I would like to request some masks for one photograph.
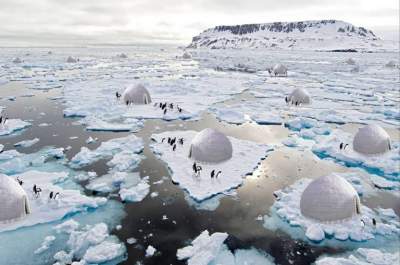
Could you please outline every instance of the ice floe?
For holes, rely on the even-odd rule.
[[[138,156],[134,154],[139,153],[144,149],[143,140],[139,138],[134,135],[130,135],[125,137],[113,139],[102,143],[97,149],[91,150],[86,147],[82,147],[80,152],[73,157],[70,162],[70,166],[74,168],[80,168],[91,164],[101,159],[112,158],[118,155],[118,161],[114,159],[112,163],[115,167],[122,166],[126,165],[127,163],[130,165],[137,162]],[[123,155],[119,153],[124,152]],[[133,158],[128,157],[131,155]]]
[[[191,141],[196,136],[196,131],[172,131],[159,134],[153,134],[152,138],[154,142],[151,146],[154,153],[167,164],[171,172],[172,180],[189,193],[191,197],[198,201],[202,201],[220,193],[236,188],[242,184],[246,175],[252,173],[257,166],[260,160],[264,159],[268,152],[272,150],[271,146],[233,138],[229,137],[233,147],[233,151],[232,158],[226,161],[220,163],[214,164],[198,162],[202,169],[200,176],[195,176],[193,170],[193,160],[189,158],[189,152]],[[183,138],[184,144],[177,143],[175,152],[172,146],[161,139],[170,137],[178,139]],[[211,178],[210,174],[213,169],[215,172],[222,171],[221,175],[217,178]]]
[[[24,182],[22,186],[28,196],[30,202],[31,212],[26,218],[20,220],[9,224],[0,224],[0,231],[8,231],[20,228],[53,221],[58,220],[71,213],[75,213],[81,211],[85,211],[90,208],[96,208],[106,203],[108,199],[102,198],[91,198],[84,195],[78,190],[68,189],[64,189],[59,186],[54,184],[60,179],[64,179],[68,177],[68,173],[64,172],[42,172],[33,170],[22,173],[18,173],[18,177]],[[42,190],[39,196],[35,195],[33,191],[33,186],[35,185]],[[54,199],[50,199],[49,196],[50,192],[59,193],[59,196]]]
[[[91,226],[87,226],[79,229],[79,225],[75,222],[70,220],[55,227],[55,228],[59,234],[66,234],[70,237],[67,242],[67,249],[57,252],[54,256],[58,263],[59,264],[68,264],[72,262],[72,260],[78,261],[82,264],[102,264],[106,262],[114,261],[113,265],[117,263],[117,259],[120,261],[124,260],[124,255],[126,251],[124,244],[119,241],[116,237],[109,234],[108,226],[104,223],[99,223]]]
[[[305,217],[301,212],[300,207],[300,199],[304,190],[311,183],[312,179],[301,179],[290,186],[275,192],[277,199],[271,208],[271,215],[264,216],[264,226],[270,229],[282,228],[289,232],[300,228],[304,236],[311,241],[317,243],[322,241],[328,244],[334,244],[333,240],[342,241],[350,240],[354,242],[361,242],[372,241],[379,238],[383,238],[389,240],[396,238],[400,232],[400,225],[399,218],[391,213],[386,216],[381,214],[382,209],[374,210],[364,205],[361,205],[361,213],[352,217],[340,221],[326,222],[322,222]],[[373,224],[375,219],[376,225]]]
[[[15,143],[14,146],[19,147],[30,147],[39,142],[39,138],[35,138],[31,140],[26,140]]]
[[[31,126],[31,123],[18,119],[8,119],[5,124],[1,125],[0,126],[0,136],[11,135],[28,127]]]
[[[270,256],[262,252],[255,249],[237,249],[232,253],[224,243],[224,241],[228,238],[228,234],[218,232],[211,234],[206,230],[193,240],[189,246],[177,250],[177,256],[178,260],[187,260],[187,265],[216,265],[221,264],[238,265],[242,264],[263,265],[271,265],[275,264]]]
[[[342,255],[339,257],[319,257],[315,263],[317,265],[385,265],[400,264],[400,252],[390,252],[384,251],[377,249],[359,248],[347,256]]]

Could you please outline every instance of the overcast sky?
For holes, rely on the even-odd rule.
[[[371,29],[378,35],[386,39],[397,39],[399,32],[399,0],[244,0],[0,0],[0,46],[6,46],[21,45],[25,46],[52,45],[82,45],[94,43],[109,43],[168,42],[188,44],[192,36],[196,35],[205,29],[217,25],[232,25],[248,23],[262,23],[280,21],[290,21],[324,19],[338,19]]]

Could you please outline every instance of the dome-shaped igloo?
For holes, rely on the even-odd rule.
[[[369,155],[374,154],[384,153],[391,149],[390,137],[384,129],[378,125],[371,124],[363,127],[359,129],[355,136],[353,140],[353,149],[360,153]]]
[[[13,62],[14,63],[22,63],[22,60],[18,57],[14,59]]]
[[[192,140],[189,153],[189,157],[197,161],[212,163],[216,163],[224,161],[230,159],[233,151],[231,142],[224,134],[214,129],[208,128],[198,133]]]
[[[349,182],[339,175],[333,174],[317,178],[310,183],[302,193],[300,203],[300,209],[303,216],[324,222],[331,222],[338,221],[350,218],[360,213],[360,202],[359,197],[356,191]]]
[[[276,76],[287,76],[287,72],[288,68],[283,65],[279,63],[275,65],[272,69],[272,73]]]
[[[350,65],[355,65],[356,63],[356,61],[352,58],[350,58],[348,59],[344,62]]]
[[[392,68],[396,67],[397,63],[396,65],[396,61],[392,60],[390,61],[386,64],[384,65],[387,67]]]
[[[5,223],[15,221],[25,217],[26,215],[30,213],[30,208],[27,194],[22,188],[18,182],[11,178],[5,175],[0,174],[0,223]]]
[[[192,55],[190,53],[186,52],[184,52],[182,56],[183,59],[191,59],[192,57]]]
[[[77,61],[77,59],[76,59],[71,56],[69,56],[66,61],[68,63],[76,63]]]
[[[287,99],[288,103],[297,104],[295,105],[302,104],[309,104],[311,103],[311,99],[309,94],[305,89],[301,88],[296,88],[296,89],[292,91],[292,92]]]
[[[138,84],[136,85],[131,85],[127,87],[123,93],[122,97],[124,102],[127,104],[147,104],[151,103],[151,99],[150,94],[143,84]]]

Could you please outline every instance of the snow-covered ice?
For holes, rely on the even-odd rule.
[[[39,142],[39,138],[35,138],[31,140],[26,140],[15,143],[14,146],[19,147],[30,147]]]
[[[264,216],[264,227],[271,229],[275,229],[279,226],[289,232],[300,228],[307,239],[316,243],[323,241],[327,244],[335,244],[334,240],[344,241],[349,240],[357,242],[362,242],[378,240],[383,238],[388,240],[395,239],[400,234],[400,225],[399,218],[395,215],[384,216],[376,210],[371,209],[364,205],[361,205],[361,214],[352,217],[344,220],[332,222],[321,222],[303,216],[300,209],[300,199],[303,192],[307,186],[311,183],[311,179],[301,179],[292,185],[281,190],[273,192],[277,197],[277,199],[271,208],[271,215]],[[378,220],[376,227],[373,223],[373,219]]]
[[[218,232],[211,234],[206,230],[193,240],[189,246],[177,250],[177,256],[178,260],[187,260],[187,265],[216,265],[220,264],[239,265],[243,264],[262,265],[271,265],[275,264],[273,260],[270,256],[255,249],[237,249],[232,253],[223,242],[229,237],[227,233]]]
[[[342,255],[339,257],[321,257],[314,263],[317,265],[392,265],[400,263],[400,252],[391,252],[383,251],[376,249],[359,248],[347,256]]]
[[[0,232],[13,230],[23,227],[31,226],[42,223],[50,222],[61,219],[71,213],[85,211],[90,208],[96,208],[106,203],[107,199],[99,197],[100,198],[93,198],[83,195],[79,190],[73,189],[64,189],[59,186],[54,184],[61,179],[64,179],[68,177],[68,173],[64,172],[42,172],[33,170],[22,173],[18,173],[18,177],[25,182],[22,187],[27,194],[30,202],[31,213],[21,220],[8,224],[0,224]],[[32,189],[35,184],[42,189],[40,196],[35,196]],[[59,193],[56,199],[50,199],[49,196],[50,192]]]
[[[91,150],[86,147],[82,147],[80,152],[73,157],[70,162],[71,167],[76,168],[80,168],[91,164],[101,159],[112,158],[118,155],[118,162],[114,159],[112,163],[117,167],[123,165],[129,164],[136,163],[138,159],[140,160],[138,156],[135,156],[136,153],[140,153],[143,149],[143,141],[139,138],[134,135],[130,135],[125,137],[113,139],[102,143],[97,149]],[[124,152],[124,155],[121,155],[121,152]],[[133,155],[133,158],[129,157]]]
[[[168,166],[171,172],[171,177],[174,182],[178,183],[180,187],[188,192],[191,197],[198,201],[204,200],[223,192],[236,188],[242,184],[246,175],[252,173],[259,163],[272,149],[269,145],[259,144],[252,142],[229,137],[232,143],[233,149],[232,159],[216,164],[210,164],[198,162],[202,169],[200,176],[195,176],[192,167],[194,161],[188,157],[191,142],[197,132],[193,131],[171,131],[158,134],[153,134],[152,138],[154,142],[152,145],[153,152],[163,160]],[[167,138],[170,137],[184,138],[184,144],[177,143],[175,152],[165,140],[162,144],[162,138]],[[210,178],[211,170],[222,171],[221,175],[217,178]]]
[[[18,119],[8,119],[5,125],[0,125],[0,136],[11,135],[16,133],[26,128],[31,126],[31,123]]]

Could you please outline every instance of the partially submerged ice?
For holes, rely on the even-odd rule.
[[[61,219],[69,214],[96,208],[106,203],[107,199],[99,197],[100,198],[93,198],[83,195],[80,190],[63,188],[53,183],[69,177],[67,172],[51,172],[35,171],[33,170],[18,174],[18,178],[22,180],[23,184],[21,187],[27,195],[27,199],[30,201],[29,206],[30,214],[23,218],[7,224],[0,224],[0,232],[13,230],[23,227],[32,226],[37,224],[50,222]],[[35,194],[33,190],[34,185],[41,190],[40,194]],[[48,198],[51,192],[59,195],[52,198]],[[23,203],[19,206],[22,207]]]
[[[100,146],[94,150],[91,150],[86,147],[82,147],[80,152],[73,157],[70,162],[70,166],[74,168],[80,168],[91,164],[102,159],[118,157],[120,159],[112,159],[110,163],[116,168],[125,166],[129,167],[129,165],[136,166],[141,158],[137,154],[143,151],[144,145],[142,139],[137,137],[133,134],[125,137],[117,138],[102,142]]]
[[[20,131],[32,125],[31,124],[31,123],[18,119],[8,119],[5,124],[0,125],[0,136],[11,135],[15,134]]]
[[[192,241],[190,245],[177,250],[177,256],[178,260],[187,260],[187,265],[216,265],[220,264],[239,265],[245,264],[260,265],[274,265],[273,258],[269,256],[269,255],[255,249],[238,249],[233,252],[230,251],[224,242],[228,237],[227,233],[218,232],[211,234],[206,230],[205,230],[196,238]]]
[[[178,183],[180,187],[188,192],[190,196],[199,202],[235,188],[242,184],[246,175],[251,174],[258,164],[272,149],[270,146],[228,137],[229,141],[222,137],[224,144],[232,143],[233,148],[232,153],[232,158],[218,163],[214,163],[197,161],[195,157],[189,157],[190,154],[191,144],[198,133],[194,131],[171,131],[158,134],[153,134],[152,138],[154,142],[151,146],[154,153],[167,164],[171,172],[171,177],[174,183]],[[196,175],[193,170],[193,165],[195,161],[201,168],[201,172]],[[168,142],[168,137],[176,139],[175,149]],[[208,153],[204,153],[203,156],[209,156],[213,157],[213,154]],[[183,144],[178,142],[183,137]],[[213,171],[215,173],[213,177],[210,176]],[[214,150],[205,148],[201,150]],[[223,158],[229,158],[229,152],[227,156]],[[202,144],[208,144],[201,141]],[[217,156],[218,160],[222,158]],[[219,170],[222,173],[218,174]]]
[[[350,253],[351,254],[347,256],[344,255],[331,257],[326,257],[328,256],[318,258],[315,264],[318,265],[392,265],[400,263],[400,255],[399,251],[384,251],[376,249],[364,248],[360,248]]]
[[[372,134],[366,133],[369,137],[365,137],[362,129],[360,134],[353,138],[353,134],[345,132],[340,129],[334,129],[329,135],[315,138],[316,143],[311,147],[314,153],[323,158],[332,158],[336,161],[341,163],[349,167],[358,167],[372,174],[392,180],[399,181],[399,175],[398,162],[400,158],[399,149],[399,142],[397,141],[390,142],[386,132],[380,130],[376,131],[380,134]],[[363,151],[377,153],[375,154],[364,154]],[[340,148],[341,144],[347,148]],[[358,149],[354,150],[353,146]]]

